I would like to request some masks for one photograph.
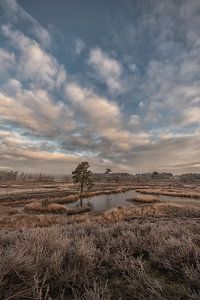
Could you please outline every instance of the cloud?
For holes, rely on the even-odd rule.
[[[79,110],[84,120],[87,120],[87,125],[91,128],[98,134],[100,138],[104,139],[110,142],[110,146],[116,150],[114,151],[123,150],[130,150],[134,145],[143,144],[149,143],[149,139],[150,135],[147,133],[141,132],[133,134],[126,129],[123,128],[122,119],[123,116],[117,103],[111,101],[104,97],[100,97],[93,91],[82,87],[75,83],[67,83],[65,89],[66,95],[77,109]]]
[[[77,55],[80,55],[85,48],[85,44],[83,40],[78,38],[78,40],[77,38],[74,42],[74,46],[75,52]]]
[[[195,124],[199,124],[200,126],[200,107],[190,107],[192,108],[188,108],[184,110],[183,115],[183,122],[184,126],[189,125]]]
[[[48,32],[44,27],[40,25],[38,21],[35,19],[18,4],[17,1],[13,0],[2,0],[0,4],[9,21],[16,25],[22,21],[26,21],[27,25],[26,29],[27,28],[29,28],[30,34],[31,32],[34,36],[43,46],[50,47],[51,43],[51,38]]]
[[[121,118],[121,114],[120,110],[118,106],[115,102],[112,102],[105,98],[99,96],[92,91],[82,87],[76,83],[72,82],[73,83],[67,83],[65,89],[66,97],[70,100],[77,111],[79,111],[83,122],[87,121],[87,126],[90,126],[94,130],[101,136],[108,137],[108,130],[111,129],[116,132],[116,128],[120,126]]]
[[[98,48],[93,41],[87,44],[81,39],[76,38],[79,34],[72,36],[73,53],[69,52],[68,57],[63,57],[60,43],[54,47],[54,42],[48,31],[42,26],[14,0],[2,0],[0,4],[3,12],[1,31],[3,35],[0,51],[1,76],[0,81],[0,164],[6,166],[12,165],[18,169],[54,171],[63,173],[72,170],[80,160],[88,160],[96,166],[96,170],[102,170],[108,166],[115,170],[142,171],[166,170],[175,172],[197,170],[199,163],[200,88],[199,83],[200,55],[199,21],[200,5],[196,0],[177,2],[172,0],[166,1],[156,1],[156,5],[151,3],[147,7],[138,2],[134,9],[129,1],[112,11],[110,23],[112,34],[104,33],[103,37],[99,36]],[[74,53],[78,62],[74,64]],[[87,48],[93,47],[87,54]]]
[[[9,131],[1,130],[0,128],[0,165],[5,166],[6,163],[6,168],[15,168],[20,171],[31,172],[33,173],[41,171],[45,173],[58,174],[67,174],[71,173],[80,162],[87,160],[92,166],[93,171],[98,172],[105,172],[106,167],[110,167],[114,170],[130,170],[126,165],[120,164],[116,167],[111,160],[99,157],[87,156],[69,153],[65,153],[58,150],[48,141],[44,147],[44,143],[38,140],[32,139],[25,137],[18,133]],[[44,149],[48,146],[48,151]]]
[[[140,116],[138,115],[132,115],[130,118],[129,122],[130,126],[134,126],[138,127],[141,123]]]
[[[6,51],[5,49],[1,49],[0,47],[0,65],[1,67],[0,72],[2,76],[6,76],[8,73],[8,72],[12,70],[14,65],[15,65],[15,54],[12,52]]]
[[[115,59],[111,58],[104,52],[100,49],[99,48],[95,48],[91,50],[89,55],[88,64],[92,67],[99,77],[100,80],[104,82],[107,86],[108,90],[112,93],[116,93],[117,94],[122,92],[123,90],[123,86],[122,82],[121,77],[123,70],[123,69],[120,63]]]
[[[65,174],[66,170],[71,169],[77,164],[81,161],[81,157],[77,155],[68,153],[63,153],[52,147],[51,143],[47,142],[49,145],[49,151],[44,149],[43,142],[25,137],[15,132],[7,131],[0,130],[0,165],[6,165],[12,168],[16,168],[20,171],[31,172],[38,172],[42,170],[42,172],[50,173]]]
[[[18,75],[21,80],[25,80],[33,84],[38,87],[43,87],[51,89],[55,87],[60,87],[66,77],[65,71],[63,67],[59,65],[56,59],[51,55],[41,48],[41,47],[36,41],[29,38],[19,31],[13,30],[11,26],[4,25],[0,28],[2,28],[2,32],[9,40],[13,48],[19,51],[17,64],[12,66],[14,70],[17,66]]]
[[[129,65],[129,69],[134,73],[138,71],[137,65],[134,63],[133,63]]]
[[[172,135],[167,138],[160,140],[148,147],[148,157],[146,156],[146,152],[145,148],[141,149],[139,153],[135,152],[133,154],[135,158],[135,165],[136,169],[140,169],[142,173],[142,171],[151,171],[156,170],[163,171],[168,171],[176,173],[187,172],[198,172],[198,167],[196,166],[200,163],[199,156],[199,152],[200,142],[199,133],[194,133],[196,134],[191,134],[174,136]]]
[[[66,84],[66,89],[65,87],[66,95],[71,98],[70,99],[74,105],[86,113],[89,118],[96,123],[101,125],[109,123],[112,123],[117,124],[120,117],[120,111],[118,105],[114,102],[109,101],[105,98],[99,96],[93,92],[93,91],[86,88],[83,88],[79,85],[73,82],[71,83]]]
[[[13,97],[11,96],[15,96],[18,92],[20,92],[22,88],[20,81],[17,80],[13,78],[11,78],[3,84],[1,88],[3,90],[1,91],[7,94],[7,95]]]
[[[23,90],[18,92],[14,98],[5,95],[0,92],[0,113],[2,120],[9,122],[18,126],[22,128],[28,129],[35,134],[41,136],[49,136],[53,137],[65,131],[66,132],[71,131],[75,126],[73,119],[73,113],[69,111],[68,107],[62,103],[54,103],[51,98],[46,91],[42,90]]]

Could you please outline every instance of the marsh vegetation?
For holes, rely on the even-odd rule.
[[[200,299],[200,234],[200,190],[198,186],[184,185],[152,184],[133,182],[95,182],[91,189],[80,190],[80,185],[55,181],[43,184],[39,182],[34,184],[34,189],[30,189],[30,183],[11,184],[7,187],[1,187],[5,192],[0,194],[0,253],[0,299],[35,299],[42,300],[50,299],[54,300],[69,299],[105,300],[118,299]],[[91,186],[91,173],[87,186]],[[80,206],[80,196],[83,201]],[[111,176],[109,171],[106,178]],[[195,201],[192,206],[190,200]]]
[[[57,226],[41,229],[24,229],[8,232],[1,229],[0,238],[1,251],[0,262],[1,273],[0,284],[0,295],[1,299],[116,299],[199,299],[200,291],[200,251],[199,247],[200,241],[200,224],[198,220],[184,220],[145,219],[106,224],[101,223],[77,224],[65,226]]]

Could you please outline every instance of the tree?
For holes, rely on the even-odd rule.
[[[106,178],[106,179],[107,182],[111,181],[111,177],[108,175],[112,173],[112,170],[109,168],[107,168],[105,172]]]
[[[105,172],[105,174],[113,173],[111,172],[113,171],[109,168],[107,168]]]
[[[152,178],[154,179],[154,184],[156,184],[156,181],[159,177],[159,173],[156,171],[155,170],[152,174]]]
[[[80,186],[81,199],[80,203],[82,207],[82,194],[85,187],[88,189],[91,189],[94,184],[93,181],[94,183],[93,177],[93,173],[89,170],[88,170],[90,167],[89,163],[86,160],[85,162],[81,162],[72,173],[72,176],[74,184],[79,184]]]

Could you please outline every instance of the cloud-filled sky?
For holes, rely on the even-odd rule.
[[[25,0],[0,0],[0,169],[12,168],[20,171],[69,174],[80,161],[88,160],[92,166],[92,170],[99,172],[104,171],[107,167],[115,171],[135,173],[153,171],[169,171],[174,173],[191,172],[200,172],[200,0],[192,0],[78,0],[39,1]]]

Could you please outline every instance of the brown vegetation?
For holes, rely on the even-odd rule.
[[[14,202],[15,201],[25,201],[35,199],[40,199],[49,198],[47,199],[62,198],[66,197],[71,194],[72,194],[72,191],[64,190],[56,190],[58,189],[52,190],[51,191],[44,189],[46,190],[24,191],[15,193],[1,194],[0,195],[0,201],[10,201]]]
[[[139,192],[145,194],[162,195],[178,197],[184,197],[191,198],[200,199],[200,193],[196,191],[187,190],[181,189],[183,190],[175,189],[171,189],[161,188],[163,189],[157,188],[142,188],[144,189],[139,188],[141,189],[137,189],[134,191]]]
[[[134,196],[132,199],[128,199],[128,201],[132,202],[147,203],[152,203],[159,202],[159,200],[156,196],[148,195],[138,195]]]
[[[114,224],[99,225],[94,223],[77,225],[59,226],[41,229],[23,229],[12,232],[0,231],[0,275],[0,299],[100,299],[104,300],[125,299],[139,299],[143,300],[150,299],[199,299],[200,291],[200,250],[199,246],[200,240],[200,221],[173,220],[167,221],[160,219],[153,220],[142,219]]]
[[[10,208],[0,205],[0,215],[12,215],[17,213],[17,210],[13,209],[15,208]]]
[[[88,206],[79,206],[77,207],[67,207],[66,210],[67,215],[73,215],[85,213],[90,211],[90,207]]]
[[[45,213],[52,214],[61,214],[72,215],[84,213],[90,211],[90,209],[88,206],[76,207],[67,207],[63,205],[54,203],[50,203],[44,206],[42,202],[34,202],[27,204],[24,209],[26,211],[24,212],[39,214],[47,214]]]
[[[66,209],[65,206],[58,204],[51,203],[44,206],[42,202],[33,202],[26,205],[25,205],[24,209],[26,212],[37,213],[66,213]]]
[[[107,223],[120,221],[129,219],[133,218],[154,217],[167,217],[171,218],[175,217],[190,218],[199,218],[200,216],[200,209],[195,207],[189,206],[184,206],[176,204],[159,203],[157,204],[153,204],[146,206],[138,206],[140,207],[131,206],[123,208],[116,208],[109,210],[105,212],[101,215],[96,217],[96,220],[102,222],[107,222]]]
[[[0,228],[15,229],[21,228],[23,227],[27,228],[44,227],[50,226],[56,224],[60,225],[62,224],[66,224],[84,222],[91,223],[89,222],[105,223],[109,223],[138,218],[156,217],[157,218],[167,217],[168,219],[176,217],[183,218],[200,218],[200,209],[195,207],[189,206],[176,205],[174,204],[159,203],[157,204],[153,204],[146,206],[137,206],[139,207],[132,206],[121,208],[115,208],[107,211],[103,213],[95,214],[94,213],[90,214],[85,213],[90,210],[89,207],[82,207],[67,208],[66,214],[57,215],[49,214],[31,214],[19,213],[11,215],[6,215],[0,214]]]

